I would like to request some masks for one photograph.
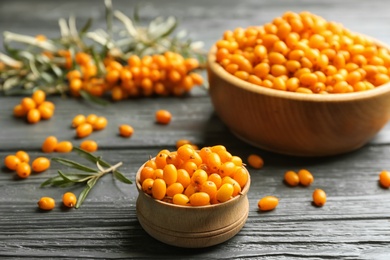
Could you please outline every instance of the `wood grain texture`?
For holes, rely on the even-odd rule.
[[[370,143],[357,151],[339,156],[313,159],[285,156],[271,153],[249,146],[235,137],[215,114],[207,92],[202,89],[195,89],[187,98],[159,98],[130,100],[113,104],[105,108],[93,106],[77,100],[58,97],[49,97],[56,105],[55,117],[32,126],[12,116],[12,107],[20,101],[20,97],[0,97],[0,159],[20,149],[27,150],[32,158],[42,155],[40,147],[46,135],[54,135],[63,140],[70,140],[77,146],[81,141],[74,138],[74,130],[70,128],[70,120],[77,113],[93,113],[108,117],[109,124],[106,130],[93,133],[90,137],[99,143],[99,154],[112,163],[123,161],[122,172],[133,181],[140,164],[163,148],[173,149],[177,139],[186,138],[201,146],[205,145],[224,144],[232,153],[245,158],[252,153],[260,154],[265,160],[264,168],[257,170],[251,169],[251,188],[248,194],[249,202],[249,217],[243,229],[233,238],[225,243],[205,249],[184,249],[168,246],[153,239],[141,228],[136,216],[137,191],[135,185],[126,185],[113,180],[111,176],[105,176],[92,191],[80,210],[66,210],[58,205],[52,212],[40,212],[35,204],[41,196],[53,196],[60,205],[60,198],[67,189],[49,188],[39,188],[40,183],[63,168],[54,162],[48,171],[23,180],[18,180],[13,172],[0,168],[0,258],[5,259],[245,259],[390,259],[390,210],[389,206],[390,192],[378,186],[378,174],[383,169],[390,169],[390,124],[386,126]],[[298,11],[308,10],[331,20],[339,21],[353,30],[375,37],[384,42],[390,43],[390,2],[385,0],[371,1],[352,0],[323,2],[303,0],[292,1],[222,0],[179,1],[175,0],[159,1],[133,1],[115,0],[114,5],[126,13],[131,13],[136,3],[143,2],[142,14],[148,19],[157,15],[177,15],[181,22],[180,28],[186,28],[193,39],[205,41],[207,49],[221,36],[224,30],[264,23],[288,10]],[[90,16],[94,17],[95,27],[104,26],[103,1],[67,1],[63,2],[44,0],[33,1],[14,0],[0,2],[0,31],[6,30],[33,35],[43,33],[52,36],[58,35],[57,19],[73,13],[80,18],[80,24]],[[306,167],[314,174],[315,180],[311,187],[287,187],[282,181],[285,170],[298,170]],[[274,195],[280,198],[280,204],[274,211],[262,213],[257,210],[257,200],[266,195]],[[174,113],[171,125],[163,126],[154,123],[154,110],[165,108]],[[311,206],[311,193],[316,188],[322,188],[328,193],[328,202],[323,208]],[[131,124],[135,127],[135,135],[129,139],[120,138],[117,134],[118,125],[124,122]],[[80,160],[73,153],[62,155],[71,159]],[[75,187],[72,191],[78,193],[83,188]],[[51,158],[59,154],[48,154]]]

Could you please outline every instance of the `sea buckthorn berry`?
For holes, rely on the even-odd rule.
[[[180,159],[184,160],[182,161],[187,161],[191,159],[192,157],[196,152],[191,145],[187,144],[181,146],[177,149],[177,153]]]
[[[81,141],[80,148],[82,149],[89,152],[94,152],[98,149],[98,145],[96,141],[92,140],[86,140],[82,142]]]
[[[13,114],[16,117],[22,117],[26,115],[27,113],[27,111],[25,111],[21,104],[19,104],[15,106],[14,105]]]
[[[229,176],[226,176],[222,178],[222,185],[226,183],[229,183],[233,185],[234,190],[232,196],[234,197],[238,195],[241,191],[241,185],[240,187],[239,183]]]
[[[153,198],[158,199],[156,200],[161,200],[165,197],[166,193],[166,189],[167,187],[165,181],[162,179],[155,179],[153,183],[152,190],[152,194]]]
[[[145,166],[141,169],[140,176],[140,181],[142,184],[144,180],[149,178],[153,179],[154,177],[154,170],[156,170],[152,168],[147,166]]]
[[[26,111],[30,111],[32,109],[36,108],[36,104],[34,100],[33,99],[29,97],[26,97],[22,99],[21,104],[25,112]]]
[[[30,165],[26,162],[22,162],[17,166],[16,171],[17,175],[21,178],[25,178],[29,177],[31,173],[31,169]]]
[[[277,197],[273,196],[266,196],[262,198],[258,201],[258,208],[262,211],[268,211],[272,210],[276,208],[279,202],[279,200]]]
[[[240,157],[236,156],[232,156],[231,160],[234,164],[235,163],[236,166],[242,166],[242,159]]]
[[[62,141],[58,143],[57,144],[54,150],[57,152],[62,153],[67,153],[72,151],[73,147],[72,143],[69,141]]]
[[[15,156],[19,158],[21,162],[25,162],[28,163],[30,159],[30,158],[27,152],[20,150],[16,152]]]
[[[76,136],[79,138],[83,138],[88,136],[92,133],[93,129],[92,125],[89,123],[84,123],[78,126],[77,125],[76,132]]]
[[[327,198],[326,193],[321,189],[315,189],[312,195],[314,205],[321,207],[325,205]]]
[[[313,176],[309,171],[305,169],[300,169],[298,173],[300,184],[304,186],[308,186],[314,181],[314,177]]]
[[[67,193],[63,194],[62,199],[63,204],[67,207],[71,208],[75,206],[77,202],[77,198],[75,194],[71,192],[65,192]]]
[[[235,173],[236,167],[236,165],[232,162],[224,162],[219,168],[218,172],[222,178],[226,176],[231,176]]]
[[[168,186],[166,190],[166,194],[168,197],[172,197],[177,194],[182,194],[184,190],[184,188],[182,184],[178,182],[175,182]]]
[[[187,197],[189,197],[193,194],[199,191],[199,186],[193,183],[190,183],[185,190],[184,193]]]
[[[218,154],[214,152],[211,152],[211,153],[207,155],[206,162],[207,168],[208,166],[209,171],[214,173],[218,172],[220,167],[222,164],[221,160]]]
[[[53,116],[54,112],[54,111],[47,106],[45,105],[40,105],[38,108],[38,110],[42,119],[46,120],[50,119]]]
[[[183,184],[181,185],[185,188],[189,187],[188,186],[191,182],[191,178],[189,173],[184,169],[178,169],[177,172],[177,182]]]
[[[78,115],[77,115],[73,118],[71,126],[74,128],[75,128],[82,124],[86,122],[86,117],[84,115],[80,114]]]
[[[172,164],[167,164],[164,166],[163,173],[163,178],[165,182],[168,186],[176,182],[177,180],[177,168]]]
[[[216,184],[212,181],[208,180],[209,181],[205,181],[200,187],[200,191],[202,192],[206,192],[209,196],[211,200],[212,199],[216,197],[216,194],[218,189]]]
[[[252,168],[259,169],[263,167],[264,163],[263,159],[258,155],[254,154],[250,154],[252,155],[249,155],[247,159],[248,163]]]
[[[34,124],[40,121],[41,119],[41,115],[39,111],[39,110],[34,108],[34,109],[29,110],[27,113],[27,119],[28,123],[33,124]]]
[[[208,176],[207,172],[201,169],[197,169],[193,174],[191,177],[191,183],[195,184],[196,185],[201,185],[208,180]]]
[[[42,172],[46,170],[50,167],[50,160],[45,157],[37,157],[32,163],[32,170],[37,173]]]
[[[169,164],[171,164],[175,166],[176,167],[178,167],[183,164],[183,160],[181,160],[178,156],[176,152],[173,152],[169,153],[166,159],[166,163]]]
[[[193,193],[189,198],[189,203],[193,206],[202,206],[209,205],[210,203],[210,195],[205,192],[200,191],[200,192]]]
[[[166,159],[168,156],[168,154],[160,151],[157,155],[155,159],[156,165],[157,168],[159,169],[163,169],[167,163],[166,164]]]
[[[245,186],[248,181],[249,177],[249,174],[246,168],[239,166],[237,166],[235,171],[232,177],[240,186],[242,189]]]
[[[86,119],[86,123],[88,123],[92,125],[95,123],[98,117],[96,114],[90,114],[86,117],[85,121]]]
[[[55,149],[57,145],[58,141],[56,137],[54,136],[48,136],[45,140],[42,145],[42,151],[45,153],[49,153],[54,152]]]
[[[381,186],[385,188],[389,188],[390,186],[390,172],[385,170],[381,172],[380,171],[379,178],[379,182]]]
[[[166,110],[158,110],[157,112],[156,110],[155,116],[156,122],[160,124],[164,124],[165,125],[170,123],[172,118],[172,116],[170,112]]]
[[[145,179],[142,183],[142,188],[143,192],[145,192],[147,194],[152,195],[152,191],[154,180],[155,179],[149,178]]]
[[[55,206],[55,200],[53,198],[49,197],[42,197],[38,202],[38,207],[43,210],[52,210]]]
[[[175,194],[173,197],[173,204],[185,206],[186,205],[189,203],[189,198],[184,194]]]
[[[229,183],[224,183],[226,184],[222,184],[220,188],[218,190],[216,196],[217,201],[221,203],[224,202],[225,202],[231,199],[233,195],[234,189],[233,185]]]
[[[44,91],[40,90],[36,90],[32,95],[32,98],[36,105],[38,106],[44,102],[46,98],[46,95]]]
[[[153,173],[153,179],[163,179],[163,169],[155,169]]]
[[[300,181],[299,177],[297,173],[293,171],[287,171],[284,176],[284,181],[290,186],[297,186],[300,182]]]
[[[5,166],[10,170],[16,170],[18,166],[21,162],[21,161],[17,156],[13,155],[9,155],[5,157],[4,162]]]
[[[215,183],[218,190],[221,187],[222,183],[222,177],[217,173],[213,173],[208,176],[208,181],[211,181]]]
[[[123,137],[131,137],[134,132],[134,130],[132,126],[125,124],[123,124],[119,126],[119,134]]]
[[[197,164],[195,162],[191,161],[185,161],[181,166],[181,168],[187,171],[190,176],[192,176],[195,171],[199,168]]]
[[[98,117],[92,125],[93,126],[93,130],[101,130],[105,128],[107,126],[108,122],[106,118],[101,116],[99,117]]]

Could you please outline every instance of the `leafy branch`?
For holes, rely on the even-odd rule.
[[[174,35],[178,22],[174,15],[166,18],[157,17],[144,26],[140,22],[138,8],[134,8],[134,13],[132,18],[113,8],[111,0],[105,0],[106,22],[106,28],[90,29],[92,25],[92,19],[88,19],[84,25],[78,30],[75,16],[70,16],[69,19],[59,18],[60,37],[49,39],[44,35],[30,36],[4,31],[4,45],[5,53],[0,53],[0,92],[7,95],[20,94],[30,94],[37,88],[44,90],[47,94],[66,94],[70,91],[66,76],[67,72],[78,68],[74,57],[79,51],[92,55],[98,70],[98,77],[103,76],[105,72],[103,60],[108,56],[124,63],[132,54],[142,57],[146,55],[161,54],[168,51],[172,51],[180,54],[186,58],[196,58],[200,63],[200,68],[204,68],[206,63],[206,53],[203,49],[203,41],[192,42],[185,31],[181,31]],[[82,97],[88,99],[90,93],[85,93]],[[90,102],[98,99],[89,98]]]
[[[86,186],[83,190],[79,195],[75,208],[79,208],[86,198],[88,194],[92,189],[99,179],[106,174],[111,173],[113,174],[113,177],[122,182],[128,184],[132,184],[132,181],[126,178],[118,169],[122,164],[122,161],[114,165],[111,165],[100,157],[98,157],[80,148],[74,147],[73,150],[77,152],[80,156],[89,161],[97,165],[95,169],[72,160],[67,159],[58,157],[52,158],[52,160],[70,168],[73,168],[82,172],[73,172],[65,173],[58,169],[58,176],[53,177],[48,179],[40,185],[42,187],[49,186],[62,187],[66,187],[79,184],[83,184]]]

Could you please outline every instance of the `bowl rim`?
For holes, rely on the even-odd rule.
[[[277,98],[300,101],[317,102],[348,102],[367,99],[379,96],[390,91],[390,82],[370,90],[358,92],[334,94],[311,94],[292,92],[280,90],[272,89],[256,85],[238,78],[226,71],[221,65],[216,62],[216,56],[217,48],[215,43],[210,49],[207,56],[207,68],[215,73],[220,78],[225,80],[233,86],[256,94]],[[360,34],[370,39],[378,46],[386,48],[390,50],[390,46],[368,36]],[[208,92],[212,88],[211,84],[208,85]]]
[[[248,174],[248,180],[244,187],[239,194],[227,201],[222,203],[206,205],[202,206],[180,205],[175,204],[156,199],[146,193],[142,190],[142,186],[140,182],[140,174],[142,169],[146,163],[144,163],[138,170],[136,174],[136,187],[138,191],[138,193],[142,193],[145,197],[154,201],[157,203],[168,206],[172,208],[185,209],[197,209],[195,210],[213,208],[215,207],[228,205],[235,202],[243,197],[247,196],[248,191],[249,191],[251,180],[250,174],[247,168],[244,165],[243,167],[247,170]],[[156,158],[154,157],[155,158],[150,158],[152,159]]]

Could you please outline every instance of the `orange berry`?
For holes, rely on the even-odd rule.
[[[13,113],[15,117],[22,117],[26,115],[27,114],[27,110],[26,112],[21,104],[17,104],[19,105],[14,106]]]
[[[25,162],[28,163],[30,159],[30,158],[27,152],[20,150],[21,151],[17,151],[15,155],[15,156],[19,158],[21,162]]]
[[[84,115],[80,114],[78,115],[77,115],[73,118],[72,123],[72,127],[74,127],[74,128],[86,122],[86,117]]]
[[[129,125],[125,124],[123,124],[119,126],[119,134],[123,137],[131,137],[133,135],[134,131],[133,127]]]
[[[39,173],[37,172],[42,172],[46,170],[50,167],[50,160],[45,157],[37,157],[32,163],[32,169],[33,171]]]
[[[65,192],[67,193],[63,194],[62,199],[63,204],[67,207],[71,207],[70,208],[75,206],[77,202],[77,198],[74,193],[70,192]]]
[[[156,122],[160,124],[169,124],[172,118],[172,116],[170,112],[166,110],[158,110],[157,112],[156,110],[155,116]]]
[[[79,138],[83,138],[90,135],[92,133],[93,129],[92,125],[88,123],[84,123],[80,125],[76,128],[76,136]]]
[[[41,117],[41,115],[39,111],[39,110],[34,108],[34,109],[29,110],[27,114],[27,119],[28,123],[33,124],[34,124],[40,121]]]
[[[17,175],[21,178],[25,178],[29,177],[31,173],[31,169],[30,165],[26,162],[22,162],[17,166],[16,171]]]
[[[25,111],[28,111],[35,108],[36,107],[36,103],[35,102],[32,98],[28,97],[26,97],[22,99],[21,104],[22,106]]]
[[[258,155],[254,154],[252,154],[248,156],[247,160],[249,165],[254,168],[257,169],[259,169],[263,167],[264,163],[263,159]]]
[[[46,120],[51,118],[53,116],[54,112],[51,108],[45,105],[40,105],[38,108],[38,110],[42,119]]]
[[[293,186],[297,186],[299,183],[300,182],[299,177],[297,173],[293,171],[287,171],[284,176],[284,180],[288,185]]]
[[[89,152],[95,152],[98,148],[98,143],[93,140],[84,140],[86,141],[81,142],[80,147],[82,149]]]
[[[325,204],[327,199],[326,194],[322,189],[315,189],[313,193],[312,194],[313,202],[316,206],[321,207]]]
[[[46,95],[44,91],[40,90],[36,90],[32,95],[32,98],[36,105],[38,106],[44,102],[46,98]]]
[[[93,126],[93,130],[101,130],[105,128],[107,126],[108,122],[106,118],[101,116],[102,117],[98,117],[95,121],[92,126]]]
[[[9,155],[5,157],[4,162],[5,166],[9,169],[12,170],[16,170],[18,166],[21,162],[21,161],[17,156],[13,155]]]
[[[53,198],[47,197],[42,197],[38,202],[38,207],[43,210],[52,210],[55,206],[55,200]]]
[[[314,178],[312,174],[307,170],[305,169],[301,169],[298,173],[299,178],[301,185],[305,186],[309,186],[314,180]]]
[[[50,136],[46,138],[42,145],[42,151],[45,153],[49,153],[54,152],[55,148],[56,147],[58,142],[56,137],[54,136]]]
[[[277,197],[273,196],[266,196],[264,197],[258,201],[258,208],[262,211],[269,211],[275,209],[277,206],[279,201]]]
[[[69,141],[62,141],[58,143],[57,144],[54,150],[57,152],[62,153],[67,153],[72,151],[73,147],[72,143]]]
[[[390,186],[390,172],[385,170],[381,172],[380,171],[379,178],[379,182],[381,186],[385,188],[389,188]]]

